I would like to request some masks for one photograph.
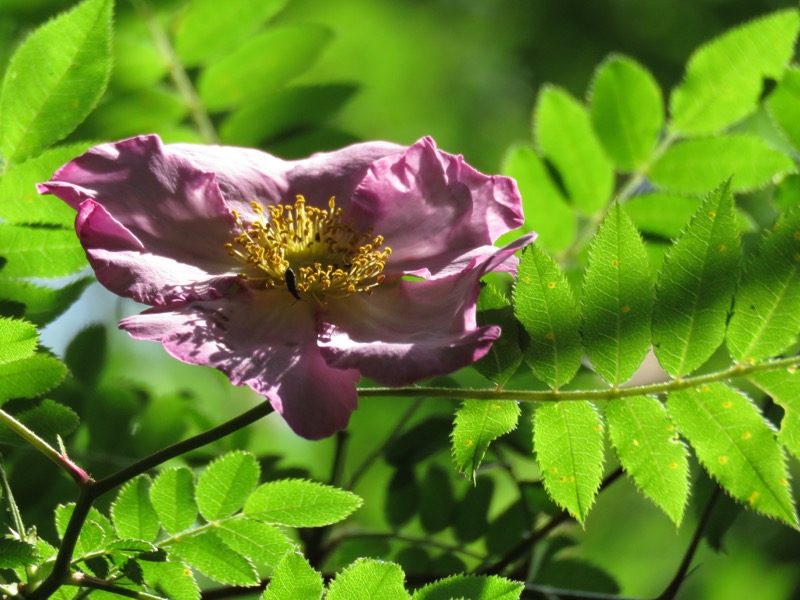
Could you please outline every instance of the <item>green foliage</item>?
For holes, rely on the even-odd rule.
[[[800,373],[796,370],[776,371],[752,374],[750,380],[754,383],[772,398],[784,411],[780,429],[777,438],[795,457],[800,458]]]
[[[306,598],[310,600],[321,598],[323,593],[323,585],[322,576],[312,568],[306,559],[300,554],[288,552],[275,569],[269,586],[262,595],[261,600],[290,600],[294,598]]]
[[[495,576],[463,576],[457,575],[432,583],[421,588],[414,593],[411,600],[445,600],[453,598],[468,598],[476,600],[515,600],[520,598],[523,588],[522,584]]]
[[[243,507],[245,502],[254,490],[258,482],[260,470],[254,456],[244,452],[234,452],[226,455],[211,463],[207,469],[198,480],[197,487],[197,499],[200,512],[207,520],[212,521],[229,516]]]
[[[264,522],[284,525],[292,527],[321,527],[344,519],[361,506],[362,500],[357,496],[349,492],[309,481],[299,480],[284,480],[262,484],[250,495],[244,506],[244,515]]]
[[[360,559],[346,568],[330,583],[326,597],[329,600],[348,600],[354,598],[374,600],[393,600],[410,599],[411,595],[404,589],[405,578],[401,567],[395,564],[376,560]]]
[[[522,355],[520,348],[517,323],[511,303],[501,291],[490,284],[483,288],[478,300],[478,312],[477,321],[480,326],[497,325],[501,327],[501,335],[493,344],[488,354],[474,365],[476,369],[499,387],[503,386],[514,374],[522,361]]]
[[[456,414],[452,437],[453,458],[458,470],[474,478],[488,447],[491,442],[515,428],[520,414],[519,406],[512,402],[470,401],[465,401],[459,409]]]

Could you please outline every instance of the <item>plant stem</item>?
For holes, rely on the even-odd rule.
[[[593,400],[607,400],[646,395],[655,395],[745,376],[757,372],[800,367],[800,356],[795,356],[753,364],[737,364],[725,370],[691,377],[673,379],[666,382],[623,388],[614,387],[600,390],[540,391],[485,389],[422,387],[392,388],[364,388],[359,390],[360,398],[381,397],[411,397],[454,398],[472,400],[513,400],[521,402],[547,402]]]

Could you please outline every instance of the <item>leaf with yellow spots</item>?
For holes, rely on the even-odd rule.
[[[727,334],[727,344],[733,356],[741,361],[752,362],[779,354],[796,340],[800,329],[800,206],[796,206],[775,223],[772,231],[763,241],[758,255],[749,262],[746,272],[735,298],[734,313],[730,321]]]
[[[662,404],[653,397],[637,396],[612,400],[606,404],[605,413],[610,439],[620,459],[620,463],[642,493],[650,499],[669,516],[676,525],[680,525],[688,497],[688,479],[689,471],[686,446],[679,439],[676,429]]]
[[[781,370],[756,373],[752,374],[749,379],[771,397],[773,401],[783,409],[784,413],[778,435],[778,439],[795,457],[800,458],[800,370]]]
[[[518,270],[518,278],[514,288],[514,306],[516,316],[528,335],[528,343],[523,345],[524,358],[536,376],[553,388],[557,388],[569,382],[574,376],[581,364],[583,349],[579,332],[580,314],[566,278],[555,262],[546,251],[533,244],[524,249]]]
[[[705,468],[731,496],[756,511],[778,519],[794,527],[798,527],[798,520],[788,481],[789,477],[784,453],[776,438],[774,429],[765,421],[757,407],[744,394],[721,383],[714,383],[697,388],[675,391],[668,395],[667,409],[681,432],[693,447],[698,458]]]
[[[609,211],[590,247],[589,264],[585,273],[582,298],[582,334],[588,357],[597,373],[614,385],[627,381],[635,372],[651,346],[650,328],[653,299],[653,292],[647,254],[642,240],[632,221],[621,206],[614,204]]]
[[[462,403],[456,414],[454,428],[451,438],[453,459],[459,471],[468,475],[473,478],[481,462],[490,443],[499,437],[509,432],[515,428],[520,414],[520,409],[517,403],[512,401],[490,401],[470,400]]]
[[[703,364],[722,343],[725,325],[738,277],[741,252],[738,227],[733,209],[733,198],[727,183],[714,190],[705,200],[685,231],[669,250],[659,276],[653,313],[652,329],[654,349],[660,363],[668,373],[677,377],[690,373]]]
[[[587,401],[564,401],[539,404],[535,411],[533,444],[546,491],[551,498],[580,522],[584,522],[600,486],[603,472],[604,448],[604,437],[601,417],[593,405]]]

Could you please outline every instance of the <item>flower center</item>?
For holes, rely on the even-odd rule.
[[[226,247],[230,254],[257,268],[255,272],[241,275],[249,281],[269,289],[285,286],[296,299],[301,299],[303,294],[309,294],[321,305],[325,298],[341,298],[357,292],[369,292],[384,280],[382,272],[391,251],[389,247],[382,248],[383,236],[372,236],[372,230],[362,233],[342,221],[342,209],[336,208],[334,197],[329,200],[327,210],[306,206],[304,196],[297,195],[294,205],[275,205],[265,208],[256,202],[250,203],[258,218],[245,227],[237,211],[231,211],[241,232]]]

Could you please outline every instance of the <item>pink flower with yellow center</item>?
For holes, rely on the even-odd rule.
[[[356,382],[364,375],[383,385],[401,386],[459,369],[481,358],[501,332],[497,326],[476,326],[478,281],[486,272],[515,269],[513,253],[535,237],[530,234],[501,249],[491,245],[502,234],[523,224],[519,192],[511,178],[482,175],[458,157],[438,150],[430,137],[407,147],[381,142],[364,143],[290,162],[253,149],[182,144],[164,146],[154,134],[96,147],[60,168],[38,191],[54,194],[77,210],[76,231],[99,281],[112,292],[153,307],[119,323],[135,339],[159,341],[172,356],[187,363],[209,365],[223,371],[235,385],[246,385],[269,399],[296,433],[311,439],[323,438],[345,427],[357,403]]]

